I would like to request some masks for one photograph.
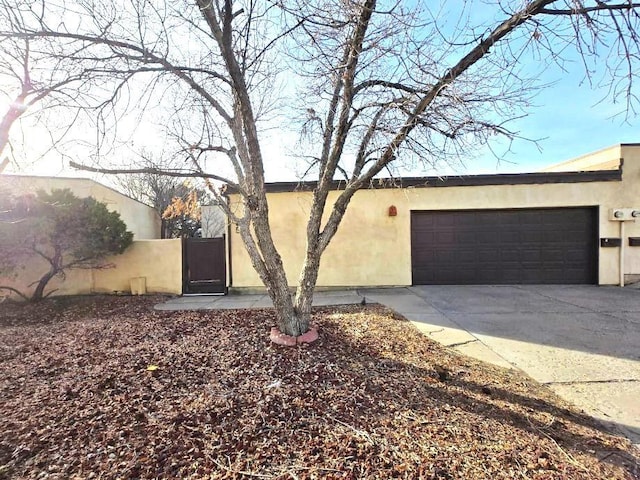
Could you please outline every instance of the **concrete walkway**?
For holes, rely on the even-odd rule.
[[[173,298],[166,302],[155,306],[155,310],[195,310],[218,309],[261,308],[269,308],[273,306],[271,301],[267,294],[244,294],[242,295],[190,295]],[[364,297],[355,290],[345,290],[339,291],[315,292],[313,306],[325,306],[358,304],[362,302]]]
[[[394,310],[409,320],[421,331],[434,340],[463,354],[507,368],[518,368],[589,414],[597,418],[640,445],[640,291],[630,288],[586,286],[419,286],[405,288],[352,290],[336,292],[317,292],[313,300],[316,306],[356,304],[366,298],[367,303],[380,303]],[[267,295],[177,297],[155,308],[162,310],[255,308],[272,306]]]

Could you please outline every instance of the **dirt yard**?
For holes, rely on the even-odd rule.
[[[273,346],[267,339],[275,318],[270,310],[175,312],[155,312],[152,307],[160,297],[78,297],[47,300],[35,305],[0,304],[0,478],[113,479],[144,478],[291,479],[630,479],[639,474],[638,454],[623,440],[603,433],[596,424],[520,373],[503,370],[458,355],[424,338],[407,321],[378,306],[320,309],[314,315],[320,330],[319,342],[294,348]]]

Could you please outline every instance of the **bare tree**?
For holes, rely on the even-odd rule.
[[[354,194],[400,162],[453,158],[494,136],[515,138],[506,121],[524,114],[536,82],[529,65],[536,61],[543,67],[554,62],[563,65],[567,47],[573,47],[584,64],[587,76],[595,81],[594,68],[607,79],[613,98],[624,97],[631,112],[636,102],[632,89],[639,55],[639,3],[628,1],[535,0],[482,2],[482,15],[473,15],[475,2],[459,2],[465,9],[453,23],[444,22],[445,14],[422,5],[370,0],[321,0],[310,2],[294,0],[196,0],[190,3],[131,1],[119,6],[106,2],[72,10],[40,0],[37,7],[17,7],[14,0],[3,0],[4,8],[19,9],[20,17],[1,24],[0,37],[58,45],[66,55],[102,64],[101,72],[109,71],[118,80],[116,90],[145,81],[135,104],[123,104],[115,94],[110,105],[156,112],[149,99],[154,98],[172,112],[164,121],[185,163],[175,169],[128,169],[129,173],[160,173],[177,177],[198,176],[211,182],[223,182],[241,197],[240,205],[222,204],[241,235],[252,262],[276,308],[279,329],[289,335],[300,335],[308,330],[312,300],[322,254],[334,236]],[[282,70],[303,90],[294,103],[299,113],[286,110],[290,118],[298,118],[308,141],[302,155],[315,179],[307,230],[307,247],[294,298],[290,292],[282,261],[271,234],[261,133],[268,124],[270,108],[278,107],[277,89],[272,88]],[[327,198],[336,178],[344,179],[344,187],[331,204]],[[110,174],[127,170],[85,166]],[[222,203],[221,191],[212,183],[208,184]],[[52,16],[74,20],[62,23],[50,21]],[[224,159],[232,168],[221,167]]]
[[[116,175],[114,183],[116,188],[128,196],[134,199],[153,207],[161,221],[161,238],[169,238],[185,236],[193,236],[200,226],[201,219],[199,211],[200,205],[211,203],[211,197],[205,185],[198,185],[194,180],[145,171],[140,173],[131,173],[124,175]],[[144,151],[139,154],[139,158],[131,161],[145,168],[161,171],[166,163],[159,159],[149,152]],[[195,195],[198,211],[188,212],[184,215],[170,215],[166,212],[170,206],[175,206],[176,202],[187,202],[192,195]]]
[[[51,137],[49,147],[53,147],[59,139],[63,138],[68,129],[78,119],[78,114],[88,107],[82,94],[88,87],[87,83],[97,79],[96,75],[87,75],[86,67],[72,57],[55,57],[49,52],[42,52],[36,45],[35,49],[28,38],[3,38],[0,42],[0,86],[0,100],[4,100],[9,105],[0,118],[0,158],[10,144],[10,133],[14,125],[27,115],[43,115],[44,112],[58,109],[58,114],[66,116],[67,122],[59,124],[57,128],[48,128],[48,133]],[[8,165],[10,157],[6,156],[0,167],[0,173]]]

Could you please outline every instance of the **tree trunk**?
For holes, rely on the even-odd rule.
[[[254,218],[254,227],[264,235],[258,242],[264,261],[267,281],[263,280],[275,308],[278,328],[282,333],[292,336],[298,336],[307,332],[309,327],[309,315],[301,314],[294,305],[286,274],[282,260],[272,240],[269,226],[264,217]]]
[[[275,309],[278,329],[284,334],[296,337],[305,333],[308,329],[308,320],[306,324],[296,311],[294,307],[292,297],[285,277],[284,281],[280,280],[271,282],[267,287],[269,293]]]
[[[299,280],[294,303],[294,310],[304,328],[303,333],[309,329],[311,317],[311,311],[313,303],[313,296],[319,271],[320,255],[312,252],[308,252],[301,273]]]
[[[161,230],[160,235],[161,233],[161,239],[165,239],[170,238],[168,234],[168,231],[167,220],[161,217]]]
[[[44,296],[44,290],[46,286],[49,282],[58,272],[53,268],[40,278],[37,286],[32,295],[30,300],[35,302],[42,300]]]
[[[261,212],[250,212],[251,221],[245,219],[237,223],[238,230],[253,266],[266,288],[275,309],[277,326],[281,333],[293,336],[298,336],[308,331],[308,317],[300,316],[294,306],[282,259],[272,240],[268,220],[266,197]]]

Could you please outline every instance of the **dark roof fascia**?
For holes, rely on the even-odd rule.
[[[491,174],[460,176],[436,177],[407,177],[376,179],[372,181],[369,187],[374,189],[407,188],[452,187],[479,186],[510,185],[554,184],[563,183],[604,182],[622,181],[622,165],[616,170],[589,171],[571,172],[545,172],[506,174]],[[264,184],[268,193],[275,193],[305,191],[313,191],[317,185],[317,182],[276,182]],[[346,181],[333,181],[330,190],[344,190]],[[227,191],[228,194],[238,193],[230,186]]]

